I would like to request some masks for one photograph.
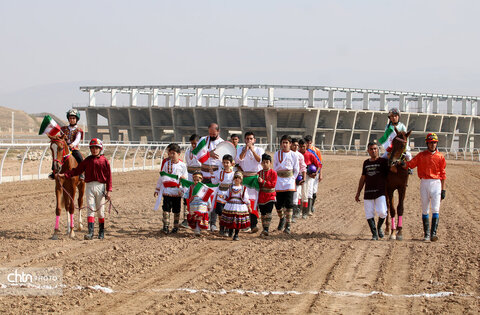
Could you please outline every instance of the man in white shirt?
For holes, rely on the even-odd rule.
[[[211,179],[212,175],[211,176],[210,169],[214,172],[218,170],[221,166],[221,161],[218,156],[214,151],[218,144],[224,141],[219,135],[219,126],[215,123],[211,123],[208,129],[209,135],[201,138],[199,142],[205,139],[206,145],[209,152],[209,157],[201,166],[202,173],[203,177],[203,183],[211,183]]]

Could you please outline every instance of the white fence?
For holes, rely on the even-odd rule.
[[[48,143],[12,144],[0,144],[0,154],[2,154],[0,168],[0,184],[5,182],[46,179],[50,171],[51,161],[51,154]],[[153,144],[104,144],[105,151],[105,155],[109,160],[111,166],[112,172],[124,172],[138,170],[151,170],[160,168],[161,162],[164,157],[168,143],[157,143]],[[88,154],[88,145],[83,143],[80,147],[82,152]],[[190,144],[179,144],[183,152]],[[6,163],[9,164],[8,171],[9,174],[5,174]],[[27,166],[28,162],[32,162],[32,158],[35,163]],[[259,144],[259,146],[266,148],[267,145]],[[30,171],[26,175],[26,169]]]

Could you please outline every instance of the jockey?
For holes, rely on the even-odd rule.
[[[78,110],[74,109],[70,109],[66,114],[67,119],[69,123],[69,126],[62,126],[61,129],[62,133],[66,136],[66,141],[72,153],[78,164],[79,164],[83,161],[83,157],[79,150],[79,144],[83,137],[83,130],[77,126],[77,124],[80,118],[80,114]],[[53,173],[49,174],[49,178],[54,179]],[[80,174],[80,179],[84,179],[84,174]]]
[[[438,140],[438,136],[434,133],[429,133],[425,139],[428,149],[418,154],[410,161],[408,161],[404,167],[414,168],[418,166],[418,176],[421,180],[420,184],[420,188],[422,207],[422,218],[424,230],[424,241],[437,241],[438,237],[436,233],[438,225],[440,203],[445,197],[446,192],[445,187],[446,174],[445,170],[446,166],[446,161],[443,155],[437,150]],[[431,232],[429,222],[429,213],[430,207],[432,211]]]
[[[403,123],[399,121],[400,117],[400,111],[399,109],[394,107],[395,108],[391,108],[388,114],[389,121],[385,128],[386,131],[390,126],[396,127],[395,128],[400,132],[407,132],[407,128],[406,127]],[[410,146],[407,144],[405,155],[406,156],[406,160],[409,161],[413,158],[410,152]],[[383,158],[387,158],[388,152],[386,151],[382,156]],[[409,172],[411,175],[411,172],[409,168]]]

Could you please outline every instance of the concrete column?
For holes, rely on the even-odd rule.
[[[321,109],[311,109],[313,110],[309,110],[304,114],[305,130],[305,135],[312,135],[312,140],[315,145],[315,142],[316,134],[320,110]]]
[[[227,105],[225,103],[225,88],[219,88],[219,106],[223,107],[223,106]]]
[[[405,95],[399,95],[399,110],[402,112],[406,111],[406,108]]]
[[[462,115],[467,115],[467,99],[463,98],[465,99],[462,99]]]
[[[352,109],[352,92],[346,92],[346,102],[345,100],[346,109]]]
[[[210,107],[211,99],[212,98],[208,96],[204,99],[206,100],[206,107]]]
[[[432,104],[432,113],[437,114],[439,113],[438,102],[438,97],[433,97]]]
[[[273,151],[273,145],[276,144],[277,132],[277,112],[275,109],[271,108],[267,108],[266,110],[265,108],[265,117],[267,136],[267,141],[270,145],[269,147],[269,151]]]
[[[151,97],[151,101],[150,106],[158,107],[158,89],[154,88],[152,91]]]
[[[137,106],[138,89],[132,89],[130,93],[130,106]]]
[[[242,88],[242,93],[241,106],[243,107],[247,107],[248,105],[247,92],[248,94],[248,88]]]
[[[202,93],[203,89],[201,88],[197,88],[196,91],[196,106],[198,107],[202,107]]]
[[[475,101],[472,101],[472,115],[480,115],[480,111],[478,110],[478,106],[479,100]]]
[[[364,92],[363,95],[363,108],[364,110],[368,110],[370,109],[369,106],[369,94],[368,92]]]
[[[380,110],[383,111],[387,111],[388,109],[386,99],[386,95],[385,93],[381,93],[380,96]]]
[[[186,107],[190,107],[191,105],[191,96],[185,96]]]
[[[165,96],[165,107],[170,107],[170,96],[171,95],[167,94]]]
[[[114,107],[117,105],[117,91],[116,89],[112,89],[111,92],[111,106]]]
[[[274,105],[274,88],[268,88],[268,107],[273,107]]]
[[[179,107],[180,105],[180,89],[178,88],[174,88],[174,102],[173,106],[175,107]]]
[[[452,97],[448,97],[447,100],[447,114],[453,114],[453,101]]]
[[[254,99],[254,107],[258,107],[258,99]]]
[[[315,101],[314,99],[315,95],[315,91],[316,90],[312,89],[307,90],[309,91],[308,100],[308,107],[310,108],[314,108],[315,106]]]
[[[328,108],[334,108],[334,101],[335,91],[331,90],[328,93]]]
[[[417,112],[419,113],[423,113],[424,112],[423,107],[423,97],[421,96],[419,96],[417,101],[418,103],[418,108]]]
[[[96,106],[95,94],[95,90],[91,89],[90,91],[89,89],[89,106],[94,107]]]

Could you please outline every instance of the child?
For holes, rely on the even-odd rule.
[[[276,199],[276,195],[275,188],[277,180],[277,174],[272,168],[272,160],[271,156],[267,154],[263,154],[261,164],[263,169],[257,173],[259,176],[258,181],[260,185],[259,199],[258,201],[259,209],[261,213],[261,219],[263,230],[261,233],[261,236],[269,236],[269,227],[272,217],[272,212]]]
[[[280,231],[284,228],[284,233],[289,234],[291,233],[291,220],[293,212],[293,196],[296,189],[295,179],[297,178],[299,171],[299,164],[297,154],[289,149],[292,141],[290,136],[284,135],[281,139],[281,149],[275,153],[273,169],[277,172],[277,182],[275,187],[277,200],[276,203],[276,208],[280,221],[277,229]]]
[[[80,113],[75,109],[70,109],[66,114],[67,119],[69,123],[69,126],[62,126],[61,129],[62,133],[66,136],[66,141],[71,151],[73,156],[76,160],[79,165],[83,161],[83,157],[79,150],[79,146],[80,142],[83,138],[83,130],[78,127],[77,124],[80,117]],[[49,176],[50,179],[54,179],[53,172]],[[84,175],[80,173],[80,179],[82,180],[84,179]],[[52,171],[53,169],[53,161],[52,163]]]
[[[187,167],[188,175],[188,180],[193,182],[193,176],[192,176],[195,171],[201,171],[201,164],[198,160],[196,156],[192,152],[197,146],[199,139],[200,138],[198,134],[192,134],[189,139],[191,146],[186,149],[185,154],[185,162]],[[180,226],[180,227],[189,228],[187,220],[188,213],[187,200],[183,198],[184,212],[184,219]]]
[[[194,189],[197,184],[202,182],[203,176],[201,171],[195,171],[193,174],[193,183],[185,193],[183,198],[186,198],[189,209],[189,213],[187,218],[189,226],[193,229],[196,236],[201,236],[201,229],[208,229],[209,223],[209,218],[208,213],[211,206],[211,200],[209,197],[207,201],[205,201],[198,196],[193,194]]]
[[[186,179],[188,175],[186,166],[184,162],[180,161],[180,155],[181,151],[179,145],[175,143],[173,143],[168,146],[168,155],[169,159],[164,163],[160,173],[161,175],[158,180],[154,194],[154,197],[163,198],[163,204],[162,208],[163,212],[163,233],[167,234],[169,233],[170,213],[174,212],[174,227],[170,233],[174,234],[178,232],[181,206],[181,199],[183,192],[179,185],[180,178]],[[177,177],[175,178],[168,175],[173,175]],[[157,200],[158,205],[160,200]]]
[[[406,127],[403,123],[399,121],[400,117],[400,110],[394,107],[395,108],[391,108],[388,114],[389,121],[385,128],[386,132],[389,128],[391,126],[395,127],[399,132],[407,132],[407,128]],[[405,154],[407,161],[411,161],[412,157],[409,144],[407,147]],[[388,151],[384,151],[386,152],[381,156],[384,158],[388,158]],[[410,168],[409,170],[409,174],[413,174]],[[383,140],[381,139],[378,141],[383,144]]]
[[[300,209],[303,201],[303,206],[307,202],[307,198],[306,171],[307,166],[303,154],[299,150],[299,140],[293,137],[291,146],[291,150],[296,153],[298,158],[299,164],[299,177],[301,174],[302,178],[299,182],[296,178],[296,191],[293,198],[294,204],[294,210],[292,220],[294,224],[296,218],[300,217]],[[301,138],[300,141],[304,141]]]
[[[211,212],[210,225],[211,223],[211,231],[213,232],[217,230],[216,224],[217,216],[221,218],[223,209],[225,205],[226,201],[226,194],[233,181],[234,172],[233,171],[233,158],[230,154],[225,154],[222,159],[223,170],[218,170],[212,178],[212,184],[219,184],[217,190],[214,204],[214,208]],[[223,225],[220,219],[220,235],[223,235],[225,231],[225,227]]]
[[[98,214],[99,230],[98,239],[104,239],[105,225],[105,213],[104,209],[105,199],[110,201],[110,193],[112,190],[112,181],[110,165],[108,161],[101,153],[103,149],[103,145],[102,141],[94,137],[89,144],[91,155],[84,160],[75,168],[63,174],[59,174],[58,176],[68,178],[79,175],[85,171],[86,193],[86,200],[88,208],[88,215],[87,219],[88,225],[88,233],[83,238],[87,240],[92,240],[94,232],[95,212]],[[58,229],[58,222],[59,218],[58,215],[55,229]]]
[[[248,197],[248,193],[245,186],[242,185],[243,177],[242,173],[237,171],[234,175],[233,183],[228,190],[225,206],[223,210],[221,219],[225,227],[229,229],[229,233],[228,236],[232,236],[234,230],[233,240],[238,241],[240,236],[238,236],[239,230],[250,227],[250,202]]]

